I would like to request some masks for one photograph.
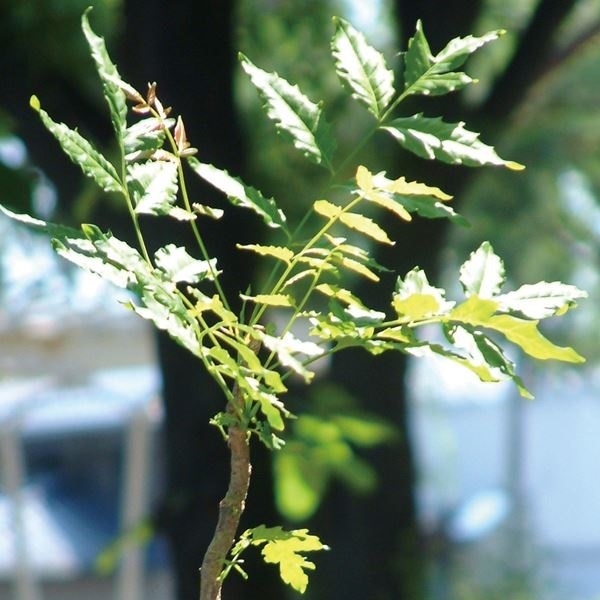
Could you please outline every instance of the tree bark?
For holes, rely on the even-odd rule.
[[[201,580],[200,593],[200,600],[221,600],[221,594],[222,582],[219,577],[222,571],[228,554],[234,542],[238,529],[241,516],[245,508],[245,503],[249,488],[251,472],[249,437],[247,430],[239,425],[233,425],[228,430],[228,445],[230,453],[230,476],[229,485],[225,496],[219,505],[219,516],[213,537],[208,547],[203,560],[200,575]],[[228,412],[234,416],[243,406],[243,399],[237,387],[233,400],[228,406]]]

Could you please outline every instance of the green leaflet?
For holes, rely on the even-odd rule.
[[[163,272],[166,279],[174,283],[186,282],[191,283],[197,283],[205,279],[214,280],[217,273],[216,264],[216,258],[209,261],[196,259],[189,254],[184,247],[178,247],[173,244],[169,244],[155,252],[155,261],[157,269]]]
[[[192,320],[185,306],[178,296],[167,292],[161,286],[149,284],[145,287],[140,298],[141,305],[127,304],[134,312],[143,318],[153,322],[158,329],[166,331],[172,339],[198,357],[203,356],[204,350],[198,340]]]
[[[130,164],[127,168],[127,182],[134,205],[134,209],[137,214],[164,215],[170,215],[178,218],[183,211],[185,220],[191,220],[195,216],[174,206],[177,198],[178,186],[177,179],[178,175],[176,162],[170,161],[149,161],[147,162]]]
[[[495,254],[491,245],[489,242],[483,242],[479,248],[471,254],[468,260],[460,267],[459,278],[467,297],[473,294],[485,299],[490,299],[495,297],[500,291],[505,282],[505,270],[503,261]]]
[[[138,251],[109,234],[105,234],[93,225],[82,225],[83,234],[71,235],[69,230],[50,226],[46,228],[53,237],[53,247],[57,253],[78,266],[101,277],[117,286],[134,292],[139,297],[139,305],[128,302],[127,306],[143,318],[152,321],[157,328],[167,331],[174,340],[197,356],[201,356],[202,350],[195,333],[191,317],[181,299],[177,294],[173,283],[164,281],[164,273],[155,272],[144,260]],[[39,228],[43,222],[35,222],[31,224]]]
[[[275,500],[278,511],[287,519],[292,522],[299,522],[308,518],[314,514],[325,495],[330,478],[330,474],[324,466],[316,462],[312,454],[306,457],[307,451],[306,445],[287,439],[286,444],[281,450],[273,455],[274,487]]]
[[[331,45],[337,73],[340,78],[350,89],[354,98],[363,105],[380,121],[395,93],[393,72],[387,67],[383,55],[368,44],[364,36],[343,19],[337,17],[333,19],[335,30]]]
[[[498,165],[514,170],[523,170],[524,166],[512,161],[506,161],[497,155],[493,147],[483,143],[478,139],[480,134],[464,129],[464,122],[454,123],[446,123],[440,117],[433,118],[425,117],[421,113],[408,117],[395,119],[382,128],[390,133],[406,149],[425,159],[436,159],[451,164],[463,164],[467,166]]]
[[[462,65],[470,55],[483,45],[498,38],[504,31],[492,31],[481,37],[468,36],[464,38],[456,38],[449,42],[445,48],[435,56],[433,56],[423,30],[420,19],[417,23],[415,35],[408,41],[408,49],[404,56],[404,82],[406,95],[420,94],[425,95],[441,95],[458,90],[475,81],[464,72],[452,72]]]
[[[71,129],[66,124],[54,122],[45,110],[41,109],[38,97],[33,96],[30,100],[30,105],[38,113],[43,124],[59,143],[62,149],[72,162],[79,166],[84,174],[93,179],[105,192],[122,192],[123,188],[119,177],[113,165],[76,131]]]
[[[226,171],[209,164],[202,163],[193,157],[188,157],[188,163],[194,171],[203,179],[224,193],[233,204],[247,208],[260,215],[269,227],[281,228],[289,235],[284,214],[277,206],[273,199],[264,197],[259,190],[245,184],[238,178],[232,176]]]
[[[332,171],[332,160],[336,145],[335,139],[332,134],[331,127],[324,117],[321,105],[311,102],[297,87],[292,85],[276,73],[268,73],[257,67],[244,54],[239,55],[243,69],[247,73],[262,99],[269,118],[274,121],[279,131],[291,139],[295,147],[314,163]]]
[[[90,48],[92,57],[96,65],[96,68],[102,82],[104,96],[108,104],[110,112],[112,124],[118,140],[121,141],[126,127],[126,117],[127,113],[126,98],[124,93],[118,83],[122,81],[117,69],[110,59],[105,44],[104,39],[93,32],[90,26],[88,18],[88,14],[91,9],[89,7],[83,14],[81,22],[83,32]]]

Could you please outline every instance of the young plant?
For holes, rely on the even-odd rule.
[[[159,100],[155,82],[142,94],[122,79],[106,50],[103,39],[91,30],[86,12],[81,23],[107,100],[119,157],[113,164],[75,130],[53,120],[34,96],[30,104],[67,155],[105,191],[120,195],[128,210],[138,243],[136,248],[89,223],[76,230],[3,210],[9,217],[48,234],[58,255],[132,293],[137,300],[125,302],[127,307],[162,330],[197,357],[221,388],[225,408],[211,422],[221,430],[231,452],[230,485],[220,505],[219,520],[201,566],[201,600],[218,600],[225,577],[233,568],[243,573],[239,556],[249,546],[259,547],[266,562],[277,564],[283,580],[301,593],[307,588],[307,571],[315,568],[304,554],[326,548],[319,538],[302,529],[291,531],[260,525],[236,537],[251,475],[250,440],[253,436],[273,451],[282,447],[281,434],[290,415],[283,400],[287,379],[294,374],[309,384],[314,376],[310,363],[353,346],[374,354],[398,352],[414,356],[438,355],[472,370],[484,382],[512,379],[524,397],[531,397],[497,338],[505,338],[531,357],[579,363],[584,360],[573,348],[556,346],[539,332],[538,320],[567,312],[585,293],[569,284],[541,282],[504,293],[505,273],[503,263],[486,241],[470,255],[457,274],[465,297],[450,301],[443,289],[433,286],[418,266],[398,279],[390,293],[389,312],[372,310],[343,281],[346,274],[378,282],[381,268],[371,256],[371,244],[395,244],[382,224],[389,215],[410,223],[412,217],[462,219],[447,204],[451,197],[436,187],[351,164],[358,148],[345,158],[336,155],[336,140],[321,103],[315,103],[279,75],[263,71],[241,54],[241,64],[262,98],[268,118],[308,160],[329,171],[332,183],[351,172],[343,198],[315,200],[300,223],[291,226],[275,201],[220,168],[200,161],[188,140],[181,115],[175,119]],[[344,19],[335,19],[332,52],[336,70],[348,94],[370,113],[374,121],[364,140],[378,132],[392,136],[405,149],[425,159],[470,166],[494,165],[519,170],[523,166],[503,159],[464,125],[418,114],[398,117],[397,108],[409,96],[448,94],[474,82],[459,70],[470,54],[503,33],[497,30],[480,37],[455,38],[435,56],[431,51],[420,23],[403,56],[402,81],[397,82],[382,56]],[[188,196],[186,178],[190,172],[215,186],[236,207],[252,210],[280,235],[277,245],[238,244],[239,251],[252,252],[273,263],[265,288],[256,293],[239,293],[246,308],[236,315],[220,283],[223,266],[205,244],[203,233],[224,209],[207,206]],[[197,257],[173,242],[149,254],[139,218],[142,214],[187,222],[197,243]],[[295,332],[303,322],[308,336],[300,339]],[[270,319],[273,306],[285,321]]]

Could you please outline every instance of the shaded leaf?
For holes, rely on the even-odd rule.
[[[162,120],[154,117],[148,117],[128,127],[124,132],[123,142],[124,146],[124,151],[126,155],[136,152],[151,152],[162,147],[165,137],[165,132]],[[163,121],[166,127],[171,127],[175,124],[175,119],[167,119]]]
[[[122,192],[122,185],[114,166],[84,138],[75,130],[70,129],[67,125],[53,121],[46,111],[42,110],[36,97],[32,97],[31,103],[39,114],[41,120],[50,133],[56,138],[62,149],[72,162],[79,166],[84,175],[93,179],[105,192]]]
[[[88,14],[90,10],[89,7],[83,14],[81,22],[83,32],[90,48],[92,57],[95,63],[97,71],[102,82],[104,96],[109,106],[112,124],[118,139],[122,139],[123,131],[126,127],[126,117],[127,113],[126,98],[124,93],[118,83],[121,79],[116,67],[112,62],[106,49],[104,39],[93,32],[89,23]]]
[[[330,126],[325,119],[321,106],[310,101],[297,87],[292,85],[276,73],[268,73],[257,67],[245,56],[240,53],[240,60],[243,68],[249,76],[264,102],[268,117],[274,121],[279,131],[291,139],[295,147],[301,151],[311,161],[332,171],[332,160],[336,144]]]
[[[265,198],[260,191],[243,183],[240,179],[232,176],[225,170],[219,169],[209,164],[202,163],[193,157],[189,157],[187,162],[195,172],[203,179],[218,189],[226,195],[232,204],[249,209],[261,216],[266,224],[271,227],[279,227],[287,232],[286,219],[284,214],[277,206],[273,198]]]

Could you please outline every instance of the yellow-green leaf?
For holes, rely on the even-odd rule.
[[[427,185],[416,181],[408,182],[403,176],[393,181],[393,184],[389,190],[401,195],[407,195],[432,196],[443,201],[447,201],[452,199],[452,196],[443,192],[440,188]]]
[[[316,200],[313,205],[313,209],[319,214],[325,217],[331,219],[336,219],[343,210],[339,207],[326,200]]]
[[[394,245],[394,243],[383,229],[372,220],[358,213],[340,213],[339,218],[340,222],[349,227],[366,235],[379,242],[391,245]]]
[[[407,221],[411,221],[412,217],[409,212],[405,209],[403,205],[398,202],[390,196],[373,190],[364,193],[364,198],[392,212],[402,219]]]
[[[260,294],[253,296],[242,294],[239,296],[244,300],[250,301],[259,304],[263,304],[271,306],[288,307],[293,307],[294,305],[290,296],[282,294]]]
[[[289,263],[294,256],[294,252],[288,248],[269,245],[269,246],[254,244],[243,245],[241,244],[237,244],[237,248],[252,251],[263,256],[270,256]]]
[[[392,303],[394,309],[400,317],[405,317],[409,320],[413,321],[425,318],[435,314],[440,310],[440,303],[436,297],[432,295],[416,293],[402,299],[399,295],[394,296]]]
[[[496,315],[491,318],[486,326],[490,328],[498,331],[505,335],[508,340],[518,345],[529,355],[542,360],[551,359],[574,363],[578,363],[585,362],[585,359],[580,355],[571,347],[561,347],[554,344],[542,335],[537,328],[538,320],[530,321],[507,315]]]

